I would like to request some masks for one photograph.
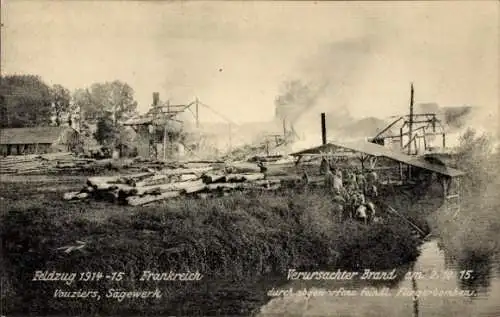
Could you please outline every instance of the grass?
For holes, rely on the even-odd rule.
[[[417,259],[419,241],[411,236],[411,231],[403,222],[395,220],[389,224],[379,224],[368,227],[352,221],[340,223],[332,212],[332,202],[320,191],[281,191],[273,193],[238,194],[209,200],[183,199],[147,207],[126,207],[93,201],[73,203],[61,201],[62,193],[72,187],[79,188],[84,181],[76,176],[55,187],[53,181],[43,179],[0,183],[0,197],[3,203],[1,236],[4,259],[2,265],[7,277],[2,301],[8,312],[35,313],[98,314],[147,313],[196,315],[213,315],[220,314],[245,315],[266,301],[265,291],[256,291],[259,280],[270,276],[282,276],[284,281],[288,269],[313,270],[321,267],[352,269],[390,269]],[[56,287],[71,290],[80,288],[105,290],[119,287],[128,290],[161,288],[166,295],[160,300],[137,299],[118,302],[106,299],[99,301],[86,299],[70,300],[54,299],[52,295]],[[99,271],[103,272],[124,271],[128,277],[120,282],[104,281],[67,286],[50,283],[36,283],[31,280],[34,270],[52,270],[70,272]],[[140,282],[130,277],[139,275],[144,270],[185,272],[198,270],[205,276],[202,282]],[[55,249],[68,244],[74,244],[76,240],[86,241],[85,253],[75,252],[67,254]]]

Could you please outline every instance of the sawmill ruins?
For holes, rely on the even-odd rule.
[[[204,198],[215,195],[228,195],[230,191],[275,190],[285,187],[321,186],[324,182],[324,173],[319,170],[319,163],[325,161],[337,171],[357,170],[363,175],[370,172],[378,174],[377,186],[381,188],[404,186],[436,181],[443,187],[442,195],[447,207],[458,212],[460,204],[460,177],[465,173],[450,167],[445,163],[452,154],[446,146],[446,131],[441,119],[434,113],[414,113],[414,92],[412,84],[411,91],[410,113],[395,118],[375,135],[364,140],[348,141],[334,140],[327,137],[327,118],[325,112],[319,116],[321,137],[319,145],[299,151],[292,151],[292,145],[301,138],[294,128],[294,123],[301,115],[303,110],[287,106],[276,106],[276,119],[267,125],[261,125],[260,141],[251,145],[245,144],[239,148],[232,143],[232,131],[238,131],[237,125],[199,100],[186,104],[173,104],[161,101],[159,93],[155,92],[151,109],[145,114],[122,122],[123,126],[131,128],[136,134],[134,140],[138,156],[130,159],[109,158],[102,160],[80,158],[70,153],[42,153],[29,156],[11,155],[3,158],[1,172],[23,174],[48,172],[113,170],[119,171],[120,175],[89,177],[81,191],[65,193],[64,200],[102,199],[122,204],[142,205],[184,196],[194,196]],[[223,118],[227,123],[229,144],[223,153],[215,151],[219,147],[208,133],[204,135],[199,112],[201,107],[208,109]],[[188,128],[181,117],[186,118],[185,114],[191,115],[195,123]],[[37,141],[22,140],[28,145]]]

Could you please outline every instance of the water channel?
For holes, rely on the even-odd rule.
[[[370,316],[398,317],[405,316],[431,317],[452,316],[474,316],[495,317],[500,316],[500,287],[499,256],[482,263],[457,264],[447,253],[445,246],[435,238],[421,245],[421,254],[414,265],[400,270],[396,273],[405,276],[395,285],[379,285],[375,288],[366,280],[291,280],[288,284],[272,289],[274,297],[260,309],[258,317],[291,316],[337,316],[341,317]],[[411,277],[412,272],[421,272],[423,276],[415,276]],[[309,291],[309,297],[302,293],[304,289]],[[417,299],[414,298],[415,290],[420,293]],[[278,290],[284,291],[277,296]]]

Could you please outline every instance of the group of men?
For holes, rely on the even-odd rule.
[[[366,198],[368,197],[378,197],[377,187],[378,177],[376,171],[364,171],[359,168],[347,168],[343,169],[332,167],[330,163],[323,157],[320,167],[320,174],[324,175],[324,185],[328,195],[332,195],[333,199],[337,206],[339,213],[344,218],[356,218],[365,222],[370,222],[375,216],[375,205]]]

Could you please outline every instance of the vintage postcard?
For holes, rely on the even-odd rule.
[[[0,316],[72,317],[91,316],[269,316],[382,316],[389,317],[500,316],[500,207],[499,78],[500,26],[498,1],[75,1],[40,1],[6,0],[1,3],[0,154],[0,259],[1,281]]]

